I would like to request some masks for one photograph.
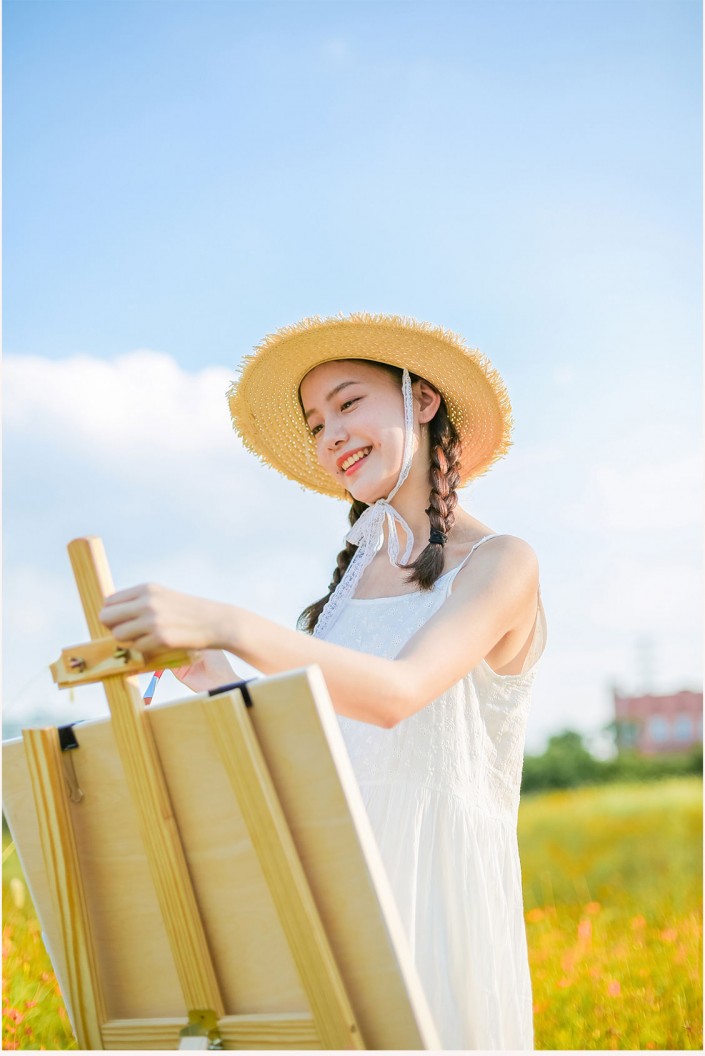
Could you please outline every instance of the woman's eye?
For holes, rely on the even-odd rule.
[[[341,405],[341,411],[344,411],[348,407],[352,405],[363,397],[357,397],[344,402]],[[311,429],[311,435],[316,436],[318,431],[323,428],[320,424]]]

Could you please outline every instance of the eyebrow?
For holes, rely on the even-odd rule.
[[[361,382],[352,380],[342,382],[332,389],[325,398],[326,402],[328,402],[340,391],[350,385],[361,384]],[[304,416],[307,421],[312,414],[316,413],[316,409],[314,408],[304,412]]]

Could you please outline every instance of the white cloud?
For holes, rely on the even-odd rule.
[[[129,459],[143,465],[152,457],[186,457],[196,454],[227,454],[233,459],[237,450],[229,425],[225,395],[230,379],[225,368],[207,367],[195,374],[184,372],[168,354],[139,349],[107,362],[83,355],[63,360],[8,356],[5,361],[5,422],[12,433],[45,439],[58,437],[65,446],[80,447],[85,456],[119,462]]]

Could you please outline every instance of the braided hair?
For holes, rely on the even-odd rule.
[[[430,523],[430,529],[448,536],[455,523],[455,510],[458,500],[456,489],[460,480],[459,467],[461,452],[461,444],[456,430],[448,415],[442,395],[439,408],[429,424],[430,455],[429,482],[431,486],[429,505],[426,510]],[[406,583],[417,583],[420,590],[429,591],[443,572],[443,543],[430,541],[414,562],[407,567],[410,574],[406,577]],[[326,595],[303,610],[297,622],[298,629],[312,634],[322,610],[345,573],[357,547],[347,541],[345,547],[338,553],[334,573]],[[353,500],[349,514],[349,522],[352,527],[368,505],[358,500]],[[402,369],[386,364],[375,364],[393,374],[401,383]],[[417,375],[410,374],[410,381],[420,380]]]

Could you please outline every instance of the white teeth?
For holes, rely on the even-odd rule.
[[[351,466],[364,457],[370,452],[371,448],[367,448],[362,451],[356,453],[341,464],[342,471],[346,471]]]

